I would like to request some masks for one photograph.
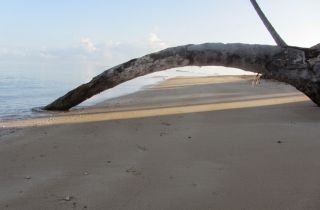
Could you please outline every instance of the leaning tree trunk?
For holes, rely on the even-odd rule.
[[[103,91],[111,88],[126,81],[154,72],[178,67],[191,66],[219,66],[232,67],[262,74],[265,78],[269,78],[290,84],[295,87],[306,95],[315,103],[320,107],[320,44],[310,48],[291,47],[286,44],[273,27],[264,14],[255,0],[250,0],[256,11],[278,46],[262,45],[209,43],[197,45],[188,45],[171,48],[135,59],[114,67],[93,78],[89,83],[80,86],[43,108],[47,110],[67,110],[79,104],[89,98]]]
[[[262,74],[266,77],[290,84],[308,96],[314,102],[320,106],[320,54],[318,49],[291,47],[282,47],[265,45],[232,44],[210,43],[196,45],[188,45],[166,49],[159,52],[150,54],[137,59],[134,59],[105,71],[92,79],[89,83],[80,86],[43,108],[49,110],[67,110],[79,104],[89,98],[103,91],[114,87],[119,84],[137,77],[151,73],[177,67],[190,66],[219,66],[232,67]]]

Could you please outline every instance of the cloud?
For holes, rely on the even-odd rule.
[[[81,41],[82,46],[88,51],[88,52],[93,53],[97,51],[97,49],[93,43],[89,38],[82,38]]]
[[[47,47],[44,46],[39,48],[12,47],[0,47],[0,67],[9,69],[14,66],[18,66],[27,69],[42,69],[40,70],[48,69],[48,71],[54,69],[59,69],[62,71],[69,71],[69,69],[79,69],[83,68],[96,70],[96,72],[100,71],[127,61],[134,58],[140,57],[146,54],[160,50],[167,47],[167,44],[159,38],[157,34],[151,33],[143,39],[137,39],[136,41],[126,42],[109,41],[101,42],[97,42],[89,37],[81,38],[75,43],[71,43],[67,46],[61,48]]]
[[[160,39],[156,33],[150,33],[149,36],[148,40],[149,46],[152,50],[160,50],[168,47],[168,46],[165,42]]]
[[[1,48],[0,51],[0,58],[7,57],[7,56],[18,57],[25,57],[27,56],[27,52],[24,51],[26,50],[20,50],[12,48],[8,49],[10,48]]]

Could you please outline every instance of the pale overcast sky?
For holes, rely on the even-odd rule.
[[[148,0],[0,0],[0,25],[1,29],[0,42],[0,70],[14,68],[26,68],[31,66],[35,68],[54,69],[58,66],[62,69],[75,68],[86,65],[90,69],[102,69],[108,66],[117,64],[131,58],[140,56],[166,47],[192,43],[215,42],[222,42],[226,43],[235,42],[266,44],[275,44],[255,12],[249,0]],[[307,47],[320,43],[320,0],[258,0],[258,2],[272,23],[286,42],[291,45],[297,45]]]

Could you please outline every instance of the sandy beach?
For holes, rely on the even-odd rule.
[[[73,209],[88,209],[93,210],[116,209],[168,209],[195,210],[199,209],[256,210],[283,210],[320,209],[320,110],[306,97],[288,85],[264,80],[258,85],[252,86],[253,76],[220,76],[218,77],[182,77],[171,79],[137,93],[106,101],[93,107],[62,113],[53,113],[44,118],[0,122],[0,209],[30,210]]]

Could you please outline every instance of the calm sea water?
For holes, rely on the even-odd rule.
[[[65,72],[58,72],[51,70],[21,70],[17,69],[13,70],[6,70],[0,69],[0,120],[17,119],[26,118],[44,115],[47,114],[32,111],[33,108],[45,106],[46,105],[55,99],[81,84],[90,80],[91,77],[101,72],[97,71],[90,74],[86,72],[80,72],[77,70]],[[108,99],[135,92],[142,89],[142,88],[176,76],[202,76],[228,74],[243,74],[243,71],[230,70],[228,71],[216,69],[196,68],[198,69],[175,69],[156,73],[130,81],[104,92],[80,105],[81,106],[90,106],[98,102]]]
[[[31,71],[24,71],[13,70],[9,71],[0,71],[0,119],[12,119],[29,117],[33,115],[32,108],[42,106],[46,104],[75,85],[75,82],[69,81],[65,79],[58,79],[53,77],[49,74],[41,74],[41,72]]]

